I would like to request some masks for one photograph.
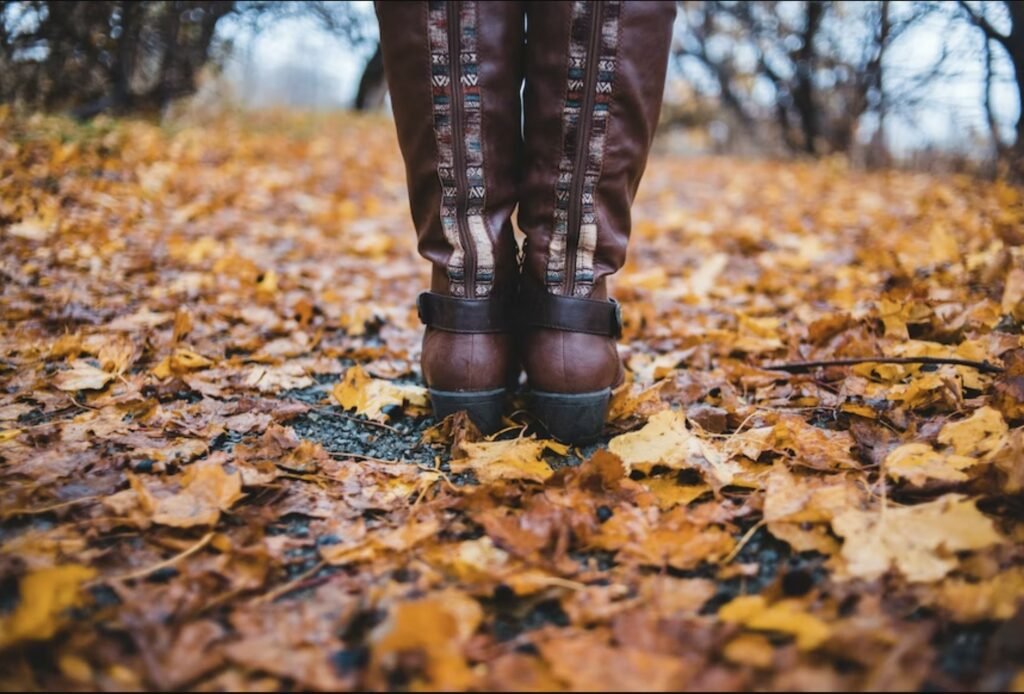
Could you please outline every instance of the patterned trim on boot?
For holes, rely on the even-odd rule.
[[[601,174],[612,93],[612,86],[617,60],[620,2],[615,1],[603,2],[596,73],[593,83],[594,90],[589,133],[579,133],[583,123],[582,110],[587,100],[586,70],[591,31],[599,10],[597,3],[576,1],[573,5],[569,53],[568,86],[563,109],[563,144],[557,185],[553,235],[549,247],[545,283],[552,293],[563,293],[568,263],[570,209],[573,204],[573,175],[583,175],[582,195],[580,200],[579,233],[576,247],[575,272],[572,284],[575,296],[588,297],[594,282],[593,259],[598,234],[595,204],[596,187]],[[581,144],[587,148],[584,171],[576,172],[577,147]]]
[[[484,215],[485,193],[482,139],[481,94],[478,78],[477,29],[477,2],[459,2],[459,27],[449,27],[448,2],[430,1],[428,15],[428,31],[430,46],[434,128],[438,153],[438,175],[442,190],[440,217],[445,237],[453,249],[447,265],[450,293],[454,296],[466,297],[466,253],[459,227],[460,213],[476,260],[475,297],[485,297],[490,294],[494,279],[494,251],[488,234]],[[454,103],[457,97],[452,81],[453,69],[449,46],[449,31],[458,31],[458,72],[460,79],[461,103]],[[464,172],[456,170],[455,137],[461,137]],[[466,183],[464,212],[459,209],[459,176],[464,174]],[[461,109],[462,133],[453,133],[453,109]]]

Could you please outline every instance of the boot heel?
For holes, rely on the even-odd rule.
[[[501,421],[507,391],[503,388],[486,391],[447,391],[428,389],[435,418],[439,421],[445,417],[456,412],[465,410],[476,426],[485,434],[490,434],[501,428]]]
[[[564,394],[533,391],[530,396],[533,411],[552,437],[563,442],[575,444],[588,443],[600,438],[610,402],[611,388],[598,391],[574,394]]]

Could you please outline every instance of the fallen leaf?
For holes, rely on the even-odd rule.
[[[751,666],[761,668],[769,668],[773,663],[775,651],[768,639],[764,636],[759,634],[741,634],[727,643],[722,652],[723,656],[731,662],[741,666]]]
[[[664,410],[652,416],[646,425],[638,431],[621,435],[612,439],[608,445],[609,450],[620,458],[628,470],[633,468],[649,470],[656,465],[662,465],[674,469],[695,469],[704,474],[710,484],[717,488],[730,484],[734,475],[741,470],[740,466],[725,459],[724,455],[710,442],[699,438],[688,429],[684,414],[673,410]]]
[[[222,511],[226,511],[243,496],[241,475],[237,472],[228,473],[219,462],[207,460],[196,463],[188,468],[182,478],[183,489],[178,493],[171,496],[156,499],[153,507],[152,516],[153,521],[160,524],[176,527],[191,527],[199,525],[212,525],[216,523]]]
[[[955,454],[962,456],[984,456],[994,453],[1004,442],[1008,427],[999,411],[990,407],[982,407],[963,420],[946,424],[939,433],[938,439],[939,443],[950,446]]]
[[[560,679],[568,689],[575,691],[675,691],[681,689],[688,673],[685,663],[679,658],[634,648],[627,644],[613,647],[598,633],[576,631],[545,640],[537,647],[556,678]]]
[[[463,442],[458,446],[458,457],[453,457],[449,464],[452,472],[458,474],[469,470],[473,471],[479,481],[484,484],[491,484],[499,480],[524,480],[542,483],[554,474],[550,466],[542,458],[543,451],[550,450],[561,455],[567,454],[567,446],[553,441],[524,438],[503,441]]]
[[[58,566],[32,571],[21,578],[18,583],[18,603],[12,612],[0,617],[0,650],[25,641],[42,641],[52,638],[65,622],[65,610],[83,605],[85,599],[81,591],[81,584],[97,575],[95,569],[75,564],[65,564]]]
[[[103,389],[115,376],[83,360],[76,360],[71,362],[71,369],[58,372],[54,378],[55,387],[63,391],[96,390]]]
[[[161,379],[168,378],[173,375],[182,375],[190,372],[207,368],[213,365],[213,361],[187,348],[179,347],[171,355],[160,362],[152,371],[153,375]]]
[[[948,494],[933,501],[915,506],[898,507],[892,506],[866,511],[851,508],[832,519],[832,529],[844,539],[841,555],[846,561],[845,570],[848,576],[870,580],[878,578],[892,568],[898,569],[910,582],[931,582],[942,578],[958,565],[954,552],[985,548],[1003,541],[990,520],[978,511],[973,501],[956,494]]]
[[[412,386],[401,386],[382,379],[376,379],[368,375],[358,364],[348,369],[340,382],[333,387],[332,394],[335,400],[345,409],[354,409],[357,413],[362,414],[375,421],[385,421],[389,416],[383,411],[390,406],[401,406],[406,403],[413,407],[425,408],[427,404],[427,394],[424,388]]]
[[[953,454],[945,454],[935,451],[929,444],[919,443],[903,444],[889,453],[884,462],[884,468],[888,476],[898,479],[905,479],[915,485],[922,485],[929,480],[939,480],[951,482],[965,481],[969,477],[962,471],[978,463],[974,458]]]
[[[741,624],[751,629],[765,631],[776,631],[793,635],[798,648],[802,650],[812,650],[823,644],[831,634],[830,626],[820,619],[806,612],[804,607],[798,600],[788,599],[769,604],[762,595],[750,595],[735,598],[721,607],[718,613],[719,618],[725,622]]]
[[[972,582],[962,579],[947,579],[938,586],[933,594],[935,603],[940,607],[950,613],[953,619],[959,622],[976,622],[988,620],[1009,620],[1017,613],[1024,598],[1024,568],[1013,567],[990,578],[979,582]]]
[[[388,681],[386,673],[399,667],[403,654],[420,653],[424,659],[421,678],[414,686],[450,691],[469,689],[477,678],[466,661],[462,649],[483,618],[483,610],[477,602],[459,591],[446,590],[422,599],[400,602],[392,607],[386,620],[373,630],[370,636],[371,650],[370,670],[378,687]]]

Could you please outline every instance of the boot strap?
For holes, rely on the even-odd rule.
[[[526,326],[600,335],[618,339],[622,333],[621,307],[614,299],[602,300],[583,299],[552,294],[525,282],[521,290],[520,323]]]
[[[511,312],[506,301],[495,299],[466,299],[430,292],[423,292],[418,296],[417,303],[418,316],[423,324],[433,328],[456,333],[496,333],[507,332],[511,326]]]

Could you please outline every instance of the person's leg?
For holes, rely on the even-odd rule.
[[[607,299],[606,278],[623,266],[630,229],[630,210],[648,155],[660,109],[675,13],[675,2],[548,2],[528,3],[524,108],[526,160],[518,220],[527,238],[520,307],[526,327],[522,356],[531,387],[534,411],[554,437],[580,442],[599,436],[612,388],[622,382],[623,374],[615,343],[619,330],[618,306]]]
[[[426,327],[421,364],[437,417],[465,408],[482,429],[493,430],[499,425],[505,387],[519,370],[511,334],[511,310],[518,282],[517,251],[510,218],[518,199],[522,142],[520,134],[524,10],[520,2],[380,2],[376,4],[384,61],[401,151],[405,162],[412,216],[418,234],[420,254],[433,264],[431,291],[420,296],[419,310]]]

